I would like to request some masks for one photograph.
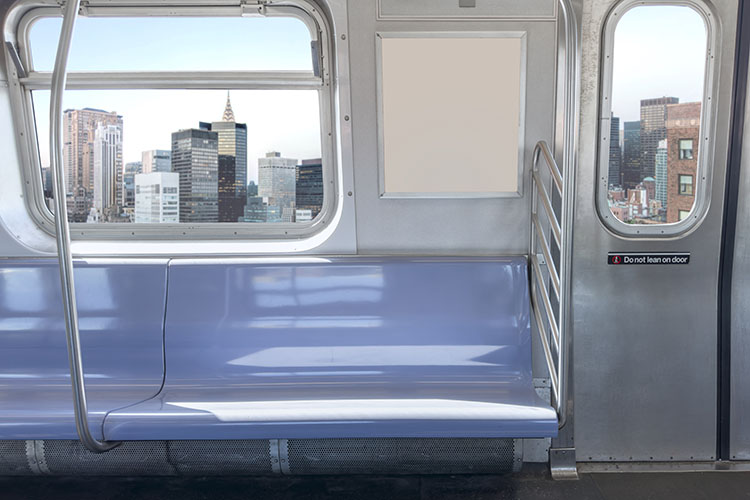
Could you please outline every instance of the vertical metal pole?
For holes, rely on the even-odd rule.
[[[68,353],[74,404],[76,427],[81,442],[90,451],[100,453],[115,447],[120,443],[101,442],[92,436],[88,423],[88,413],[79,335],[77,307],[75,297],[74,278],[66,200],[66,187],[63,163],[62,139],[62,98],[66,82],[66,66],[73,30],[79,7],[80,0],[68,0],[65,6],[64,15],[52,78],[50,110],[50,148],[55,208],[56,241],[57,245],[66,330]]]
[[[563,187],[561,213],[562,234],[560,264],[561,290],[562,294],[559,305],[561,338],[560,342],[561,352],[558,370],[560,380],[558,409],[560,416],[560,430],[557,438],[553,438],[550,450],[550,463],[552,476],[556,479],[578,479],[575,452],[573,421],[573,406],[571,402],[573,395],[573,339],[570,334],[573,324],[571,315],[573,231],[577,163],[580,66],[580,25],[578,19],[581,10],[581,0],[559,0],[559,11],[563,19],[565,32],[565,48],[563,124]]]

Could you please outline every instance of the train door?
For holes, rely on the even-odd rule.
[[[593,1],[583,13],[582,32],[581,115],[572,286],[575,380],[575,446],[578,461],[695,461],[717,459],[719,406],[719,332],[717,316],[725,184],[730,139],[738,3],[718,1],[634,2]]]

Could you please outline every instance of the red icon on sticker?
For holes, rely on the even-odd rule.
[[[621,264],[622,260],[621,256],[617,255],[612,257],[612,263],[615,264]]]

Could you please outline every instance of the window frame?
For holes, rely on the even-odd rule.
[[[84,240],[242,240],[257,241],[280,240],[299,240],[312,237],[329,227],[335,221],[340,202],[341,178],[338,162],[336,124],[338,117],[335,91],[335,48],[331,21],[319,6],[311,0],[276,0],[265,2],[232,0],[202,0],[201,4],[191,4],[178,0],[159,0],[158,5],[139,0],[112,6],[105,0],[92,0],[80,9],[79,15],[90,17],[277,17],[295,18],[303,22],[310,32],[312,42],[317,41],[317,60],[312,71],[147,71],[68,72],[67,90],[208,89],[251,90],[316,90],[318,94],[323,185],[323,204],[317,217],[311,221],[296,223],[184,223],[70,223],[71,239]],[[26,206],[33,222],[47,234],[55,235],[54,217],[45,200],[38,141],[49,139],[37,136],[32,91],[50,89],[51,72],[33,71],[29,33],[34,22],[44,17],[61,17],[62,10],[54,3],[44,0],[21,0],[10,9],[16,13],[7,17],[4,39],[10,42],[8,32],[15,34],[15,43],[21,63],[28,74],[19,76],[16,66],[7,58],[8,73],[12,84],[13,117],[18,129]]]
[[[634,238],[678,238],[695,229],[706,216],[710,203],[713,170],[711,166],[716,143],[715,135],[720,57],[721,27],[713,7],[701,0],[623,0],[615,5],[608,13],[603,24],[601,39],[599,113],[598,117],[599,125],[597,144],[597,178],[595,198],[596,213],[606,229],[619,237]],[[649,6],[670,6],[691,8],[703,19],[706,29],[706,53],[701,112],[700,140],[703,144],[699,149],[694,187],[695,201],[689,218],[673,223],[643,224],[628,224],[616,218],[610,210],[607,200],[610,122],[612,106],[614,35],[620,19],[631,9]]]

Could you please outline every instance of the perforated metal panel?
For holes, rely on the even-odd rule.
[[[224,441],[170,441],[166,442],[168,457],[178,473],[186,475],[260,475],[273,473],[270,442],[266,440],[228,440]]]
[[[174,469],[167,460],[166,445],[164,441],[140,441],[124,442],[119,446],[105,453],[99,454],[88,452],[79,441],[59,440],[44,440],[43,445],[44,460],[51,475],[90,475],[94,476],[123,475],[169,475],[174,474]]]
[[[106,453],[98,454],[89,452],[78,441],[64,440],[29,441],[0,441],[0,476],[37,474],[68,476],[166,476],[177,475],[366,474],[496,474],[521,469],[521,440],[505,439],[284,439],[274,440],[174,441],[129,441]]]
[[[29,475],[33,473],[27,458],[27,441],[0,441],[0,475]]]
[[[287,458],[289,473],[294,474],[462,474],[501,473],[520,469],[521,458],[512,439],[424,439],[299,439],[281,440],[281,454],[282,462]]]

